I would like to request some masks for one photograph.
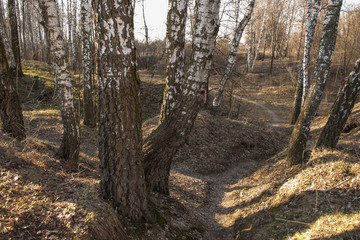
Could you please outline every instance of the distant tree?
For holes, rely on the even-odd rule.
[[[133,18],[134,12],[132,0],[110,0],[99,3],[96,7],[99,20],[99,64],[98,68],[99,86],[99,153],[101,173],[101,180],[100,185],[103,197],[111,202],[121,215],[127,217],[136,223],[148,218],[147,193],[144,174],[143,163],[142,141],[141,122],[142,124],[140,97],[140,80],[137,74],[136,61]]]
[[[11,31],[10,36],[12,48],[16,63],[16,73],[18,77],[22,77],[23,75],[21,61],[20,46],[18,28],[18,24],[16,8],[15,1],[17,0],[8,0],[9,20],[10,29]]]
[[[230,77],[231,71],[232,71],[234,66],[235,66],[237,53],[239,45],[243,32],[251,17],[255,3],[255,0],[251,0],[248,5],[247,10],[243,18],[238,24],[236,27],[235,33],[232,42],[232,44],[228,58],[226,67],[223,75],[220,82],[218,91],[217,92],[215,98],[213,102],[213,106],[215,109],[219,107],[221,102],[222,96],[225,89],[226,84],[228,81]]]
[[[58,14],[56,6],[56,0],[38,0],[44,22],[48,32],[52,58],[52,63],[54,68],[55,76],[58,85],[60,101],[60,107],[63,124],[63,135],[61,145],[58,151],[59,156],[67,160],[68,163],[72,165],[76,165],[79,157],[80,137],[79,115],[78,114],[77,109],[74,104],[74,98],[72,80],[69,70],[69,67],[64,48],[64,41],[58,18]]]
[[[166,70],[166,74],[164,96],[161,109],[160,119],[160,123],[164,121],[169,114],[176,103],[181,93],[181,86],[185,80],[185,33],[187,13],[187,6],[188,0],[169,0],[169,9],[167,19],[166,47],[167,65]]]
[[[335,148],[341,133],[343,129],[357,99],[360,88],[360,59],[358,59],[355,65],[353,72],[351,72],[347,79],[344,83],[341,90],[338,95],[336,100],[332,108],[332,111],[321,133],[319,138],[316,143],[315,148]]]
[[[287,158],[288,165],[294,165],[302,162],[311,125],[320,104],[323,92],[326,82],[335,46],[337,34],[337,30],[342,2],[342,0],[332,0],[328,6],[323,28],[318,54],[317,60],[312,78],[312,82],[308,97],[306,99],[302,110],[296,123],[291,136]]]
[[[264,12],[262,24],[261,25],[260,34],[255,52],[254,58],[251,67],[250,71],[253,73],[256,62],[262,39],[265,25],[266,18],[267,14],[268,4],[269,1],[267,0]]]
[[[19,139],[23,139],[26,137],[25,132],[22,110],[19,98],[16,91],[15,86],[12,75],[9,68],[2,36],[0,34],[0,115],[2,122],[2,127],[3,131],[8,133],[14,137]]]
[[[145,141],[143,146],[145,157],[144,161],[145,165],[145,174],[147,183],[150,191],[153,190],[166,194],[170,193],[168,186],[171,162],[173,157],[177,151],[185,142],[191,131],[200,108],[204,102],[206,91],[207,83],[210,76],[210,71],[212,64],[215,47],[215,42],[219,27],[218,23],[220,0],[196,0],[195,4],[194,25],[194,34],[190,64],[188,69],[186,81],[183,85],[180,98],[167,118],[150,135]]]
[[[91,34],[91,12],[89,0],[81,0],[82,32],[82,64],[83,86],[84,112],[84,125],[91,127],[96,127],[96,117],[92,91],[93,86],[92,85],[91,72],[92,74],[91,59],[91,44],[90,40]]]

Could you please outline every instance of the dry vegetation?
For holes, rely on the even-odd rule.
[[[26,62],[24,66],[26,77],[18,82],[24,108],[28,138],[20,143],[4,134],[0,134],[0,239],[228,239],[219,237],[208,238],[211,224],[223,229],[229,229],[231,237],[238,239],[357,239],[360,235],[360,163],[359,134],[360,104],[355,108],[348,125],[355,127],[342,135],[338,148],[332,151],[326,150],[312,154],[307,162],[300,166],[289,168],[285,165],[285,150],[292,127],[286,124],[290,115],[294,80],[292,78],[295,65],[291,62],[278,64],[273,76],[261,72],[269,63],[260,61],[255,73],[246,75],[245,80],[234,89],[234,94],[259,103],[276,113],[281,121],[273,122],[263,108],[241,99],[227,96],[224,100],[225,109],[217,116],[212,116],[206,109],[200,113],[193,131],[186,144],[176,155],[171,176],[171,199],[152,195],[152,203],[157,210],[154,223],[134,227],[125,219],[120,219],[109,205],[101,199],[99,191],[99,174],[97,152],[97,130],[82,126],[82,142],[79,168],[75,172],[54,156],[62,133],[61,120],[56,102],[52,98],[54,91],[53,77],[49,67],[37,62]],[[152,79],[146,72],[141,72],[144,130],[145,137],[155,128],[162,98],[163,80],[159,75]],[[326,120],[323,114],[327,112],[331,97],[322,107],[321,114],[314,124],[309,150]],[[218,80],[215,76],[210,87],[214,88]],[[221,195],[213,197],[213,192],[222,190]],[[243,171],[240,178],[236,176],[238,170]],[[48,97],[39,99],[41,93]],[[231,99],[232,105],[230,114],[229,103]],[[218,202],[208,203],[216,198]]]

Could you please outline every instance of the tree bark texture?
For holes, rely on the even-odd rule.
[[[91,63],[91,44],[90,40],[91,34],[91,12],[89,0],[82,0],[81,3],[82,28],[82,64],[83,86],[83,90],[84,112],[84,125],[91,127],[96,127],[96,117],[94,104],[92,90],[91,72],[92,68]]]
[[[338,141],[341,133],[352,110],[357,99],[360,88],[360,59],[358,59],[355,65],[353,72],[351,72],[338,95],[336,100],[332,108],[332,111],[321,133],[319,138],[316,143],[315,148],[335,148]]]
[[[99,80],[99,152],[101,175],[100,187],[104,198],[110,201],[114,207],[121,215],[129,218],[136,223],[148,218],[147,201],[147,195],[143,165],[142,140],[141,124],[140,81],[136,71],[136,62],[133,18],[134,10],[131,0],[110,0],[100,4],[98,9],[99,25],[99,48],[100,52],[98,72]]]
[[[247,71],[250,71],[251,65],[251,56],[253,45],[252,47],[253,39],[253,23],[254,19],[252,17],[251,19],[251,15],[250,14],[251,21],[249,28],[249,31],[248,36],[249,34],[248,40],[248,44],[247,61]]]
[[[186,80],[183,86],[179,100],[163,123],[159,125],[157,129],[152,132],[149,137],[145,140],[143,149],[145,154],[145,175],[149,190],[154,190],[165,194],[169,193],[168,183],[169,179],[171,160],[178,149],[183,145],[192,129],[194,122],[202,104],[204,103],[204,99],[206,87],[210,74],[210,70],[213,58],[216,38],[219,26],[218,24],[220,0],[196,0],[195,7],[195,15],[194,34],[191,58]]]
[[[294,124],[295,124],[301,111],[302,102],[303,86],[303,79],[302,74],[303,76],[302,66],[303,66],[301,62],[299,72],[299,76],[297,79],[296,89],[295,91],[293,107],[291,121],[292,126]]]
[[[332,0],[328,6],[326,17],[325,17],[323,29],[321,37],[317,60],[308,97],[306,98],[305,103],[293,130],[289,145],[287,160],[290,165],[295,165],[302,162],[311,125],[320,104],[331,62],[335,46],[337,34],[337,30],[342,2],[342,0]]]
[[[166,76],[166,83],[160,117],[160,123],[164,121],[167,117],[178,100],[179,96],[181,92],[181,86],[185,80],[185,35],[187,12],[187,6],[188,0],[169,0],[169,7],[167,19],[166,50],[167,61]]]
[[[20,45],[19,38],[18,27],[17,16],[16,11],[15,0],[8,0],[9,17],[10,33],[11,44],[16,63],[16,73],[18,77],[22,77],[23,75],[21,63]]]
[[[262,39],[264,30],[265,23],[267,12],[268,5],[268,1],[267,1],[264,12],[263,19],[261,27],[258,41],[253,61],[251,68],[251,70],[249,71],[253,72],[254,70],[254,69],[256,62]]]
[[[9,133],[10,135],[19,139],[26,139],[22,110],[19,98],[15,88],[15,86],[12,75],[9,68],[8,63],[5,52],[5,49],[2,37],[0,35],[0,115],[2,123],[2,127],[3,131]]]
[[[302,73],[303,80],[303,84],[302,105],[303,105],[307,96],[309,88],[309,76],[308,69],[311,49],[315,32],[316,24],[317,26],[317,21],[320,10],[321,4],[321,0],[315,0],[315,5],[313,10],[313,14],[311,17],[312,1],[313,0],[309,0],[308,3],[307,22],[307,26],[305,40],[303,59],[302,63],[302,67],[303,75]]]
[[[80,137],[79,115],[74,104],[74,98],[72,80],[70,73],[66,55],[64,49],[64,41],[58,18],[58,14],[55,0],[39,0],[39,3],[43,18],[49,35],[49,39],[55,76],[59,90],[60,104],[60,108],[63,125],[63,135],[61,145],[58,151],[58,155],[72,165],[76,165],[79,157]]]
[[[227,83],[230,77],[231,71],[232,71],[234,66],[235,66],[237,53],[239,45],[243,32],[251,17],[253,10],[255,2],[255,0],[251,0],[248,5],[247,10],[243,18],[239,23],[236,28],[234,36],[232,42],[232,44],[228,58],[227,64],[219,85],[219,89],[216,94],[215,98],[213,102],[213,107],[217,109],[220,105],[223,93],[225,89]],[[250,38],[251,34],[250,33],[249,40],[249,44],[251,44],[251,40]],[[248,54],[248,61],[250,61],[249,57],[250,57]]]
[[[3,10],[1,4],[0,6],[0,32],[2,40],[9,57],[10,63],[10,70],[11,72],[15,72],[16,67],[16,63],[13,51],[9,40],[8,35],[6,31],[6,28],[4,20]]]

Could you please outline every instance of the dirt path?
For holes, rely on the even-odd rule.
[[[201,179],[201,183],[206,182],[208,190],[206,196],[202,198],[204,202],[195,210],[202,218],[200,221],[204,228],[204,239],[209,240],[234,240],[234,231],[233,226],[236,219],[232,218],[232,214],[236,209],[236,205],[233,200],[235,198],[228,197],[231,192],[237,189],[235,185],[238,181],[240,179],[244,178],[251,168],[257,165],[259,163],[254,159],[242,159],[223,172],[211,174],[206,174],[182,173],[197,179]],[[256,105],[268,114],[271,121],[270,122],[272,127],[278,126],[281,122],[281,120],[277,114],[262,104],[243,98],[237,97],[241,100]],[[181,172],[183,170],[175,168],[172,170]]]

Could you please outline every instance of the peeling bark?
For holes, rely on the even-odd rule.
[[[58,19],[58,14],[55,0],[39,0],[39,3],[43,19],[49,35],[49,40],[55,76],[59,91],[60,103],[60,108],[63,124],[63,135],[61,145],[57,153],[60,157],[65,159],[70,165],[76,165],[79,157],[80,137],[79,115],[78,114],[77,109],[74,104],[74,96],[73,92],[72,79],[69,71],[69,67],[67,61],[67,57],[64,50],[64,42]]]
[[[332,108],[332,111],[321,133],[319,138],[316,143],[315,148],[335,148],[341,133],[352,110],[357,99],[360,88],[360,59],[358,59],[355,65],[354,70],[350,74],[342,87],[342,89],[339,93],[335,102]]]
[[[312,82],[308,97],[306,98],[305,103],[293,130],[289,145],[289,148],[287,158],[288,165],[295,165],[300,163],[303,161],[304,153],[311,125],[320,104],[323,92],[326,82],[335,46],[337,34],[337,29],[339,21],[340,12],[342,4],[342,0],[332,0],[328,7],[326,16],[324,22],[316,65],[315,66]]]
[[[93,100],[92,87],[93,89],[91,78],[91,44],[90,40],[91,32],[91,12],[89,0],[82,0],[81,3],[82,28],[82,64],[83,86],[84,110],[84,124],[89,127],[96,127],[96,119],[95,108]]]
[[[164,121],[174,107],[181,93],[181,86],[185,80],[185,35],[187,12],[187,6],[188,0],[169,0],[169,9],[167,19],[166,49],[167,62],[166,75],[166,83],[160,117],[160,123]]]
[[[183,145],[192,129],[195,120],[200,108],[204,101],[205,92],[207,83],[210,76],[210,70],[214,54],[216,37],[219,28],[218,24],[220,0],[196,0],[195,7],[195,15],[194,34],[191,58],[186,80],[183,86],[180,99],[163,123],[159,125],[157,129],[151,133],[149,137],[145,140],[143,148],[145,156],[145,174],[147,183],[150,191],[154,190],[165,194],[169,193],[168,183],[172,158],[179,148]]]
[[[231,72],[236,62],[236,57],[239,45],[243,32],[251,17],[253,10],[255,2],[255,0],[251,0],[248,5],[246,13],[243,18],[239,23],[236,28],[236,30],[233,39],[232,44],[228,58],[227,64],[223,75],[219,85],[219,89],[217,93],[213,102],[213,106],[215,109],[219,107],[221,102],[222,96],[225,89],[227,83],[230,77]],[[251,41],[251,39],[250,38],[249,41],[249,45]],[[249,59],[247,60],[250,61]],[[248,57],[249,58],[249,54]]]
[[[99,90],[99,152],[101,175],[100,187],[104,198],[108,200],[121,215],[129,218],[134,222],[139,222],[148,219],[147,195],[143,165],[142,140],[141,124],[140,81],[136,71],[136,62],[133,18],[134,12],[132,0],[109,0],[98,5],[99,33],[99,47],[100,53],[98,62]]]

